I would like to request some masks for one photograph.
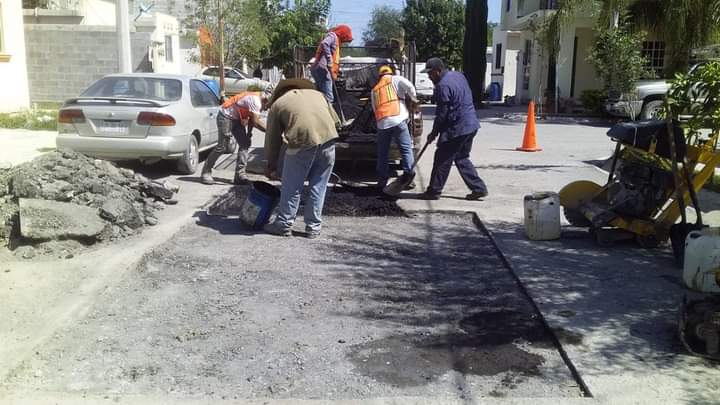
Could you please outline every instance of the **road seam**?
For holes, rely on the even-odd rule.
[[[520,289],[522,294],[526,296],[538,316],[540,321],[548,332],[561,357],[568,368],[571,374],[578,384],[583,396],[587,398],[595,398],[561,343],[555,332],[550,326],[536,303],[520,279],[511,263],[504,254],[491,231],[484,225],[479,215],[475,212],[470,212],[473,217],[473,221],[478,228],[489,238],[497,253],[504,265],[509,271]]]

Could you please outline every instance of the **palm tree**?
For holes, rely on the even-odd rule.
[[[710,44],[717,36],[720,31],[720,0],[634,0],[629,6],[629,14],[638,25],[658,32],[664,41],[669,52],[667,71],[671,73],[686,71],[693,49]]]
[[[632,22],[639,28],[645,28],[657,32],[665,42],[669,53],[667,72],[671,73],[686,70],[692,49],[709,44],[720,36],[720,0],[559,0],[557,10],[547,22],[544,31],[544,41],[551,55],[556,55],[558,51],[559,36],[562,29],[574,19],[579,9],[590,9],[599,16],[599,25],[608,27],[617,26],[621,15],[627,14]]]

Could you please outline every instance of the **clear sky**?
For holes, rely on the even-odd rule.
[[[330,24],[333,25],[344,23],[350,25],[353,30],[354,37],[356,38],[355,43],[361,38],[363,33],[370,18],[371,12],[375,6],[386,5],[400,9],[404,6],[404,0],[332,0],[332,6],[330,18]],[[488,0],[489,12],[489,21],[494,22],[499,22],[500,18],[500,6],[501,0]]]

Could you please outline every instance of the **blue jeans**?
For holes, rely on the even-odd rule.
[[[328,102],[332,104],[334,102],[333,83],[330,73],[326,70],[320,67],[311,68],[311,74],[315,82],[315,86],[317,90],[323,93]]]
[[[377,141],[377,155],[376,172],[379,178],[379,185],[383,186],[387,183],[388,177],[388,162],[390,145],[392,140],[397,144],[401,154],[401,166],[405,174],[415,173],[412,167],[414,163],[413,147],[413,143],[406,120],[404,122],[396,126],[383,130],[378,130]]]
[[[303,150],[295,154],[286,153],[283,164],[282,175],[281,195],[278,207],[278,213],[275,223],[286,229],[290,229],[296,217],[305,180],[308,180],[309,190],[308,199],[305,203],[305,209],[304,218],[307,232],[319,232],[322,224],[321,216],[328,182],[335,162],[335,142],[331,141],[325,144]]]

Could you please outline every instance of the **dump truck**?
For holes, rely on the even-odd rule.
[[[376,157],[377,128],[370,100],[370,94],[379,77],[378,70],[381,65],[389,65],[414,84],[416,79],[416,51],[414,41],[403,47],[397,46],[379,47],[372,46],[358,47],[343,47],[341,53],[339,77],[336,83],[336,96],[335,107],[347,122],[340,131],[340,138],[336,146],[336,159],[356,163],[360,161],[374,161]],[[310,68],[314,60],[316,47],[295,46],[294,51],[294,76],[312,80]],[[416,157],[422,145],[423,127],[422,113],[417,110],[408,124],[413,140]],[[394,144],[389,157],[394,161],[399,160],[399,152]]]

